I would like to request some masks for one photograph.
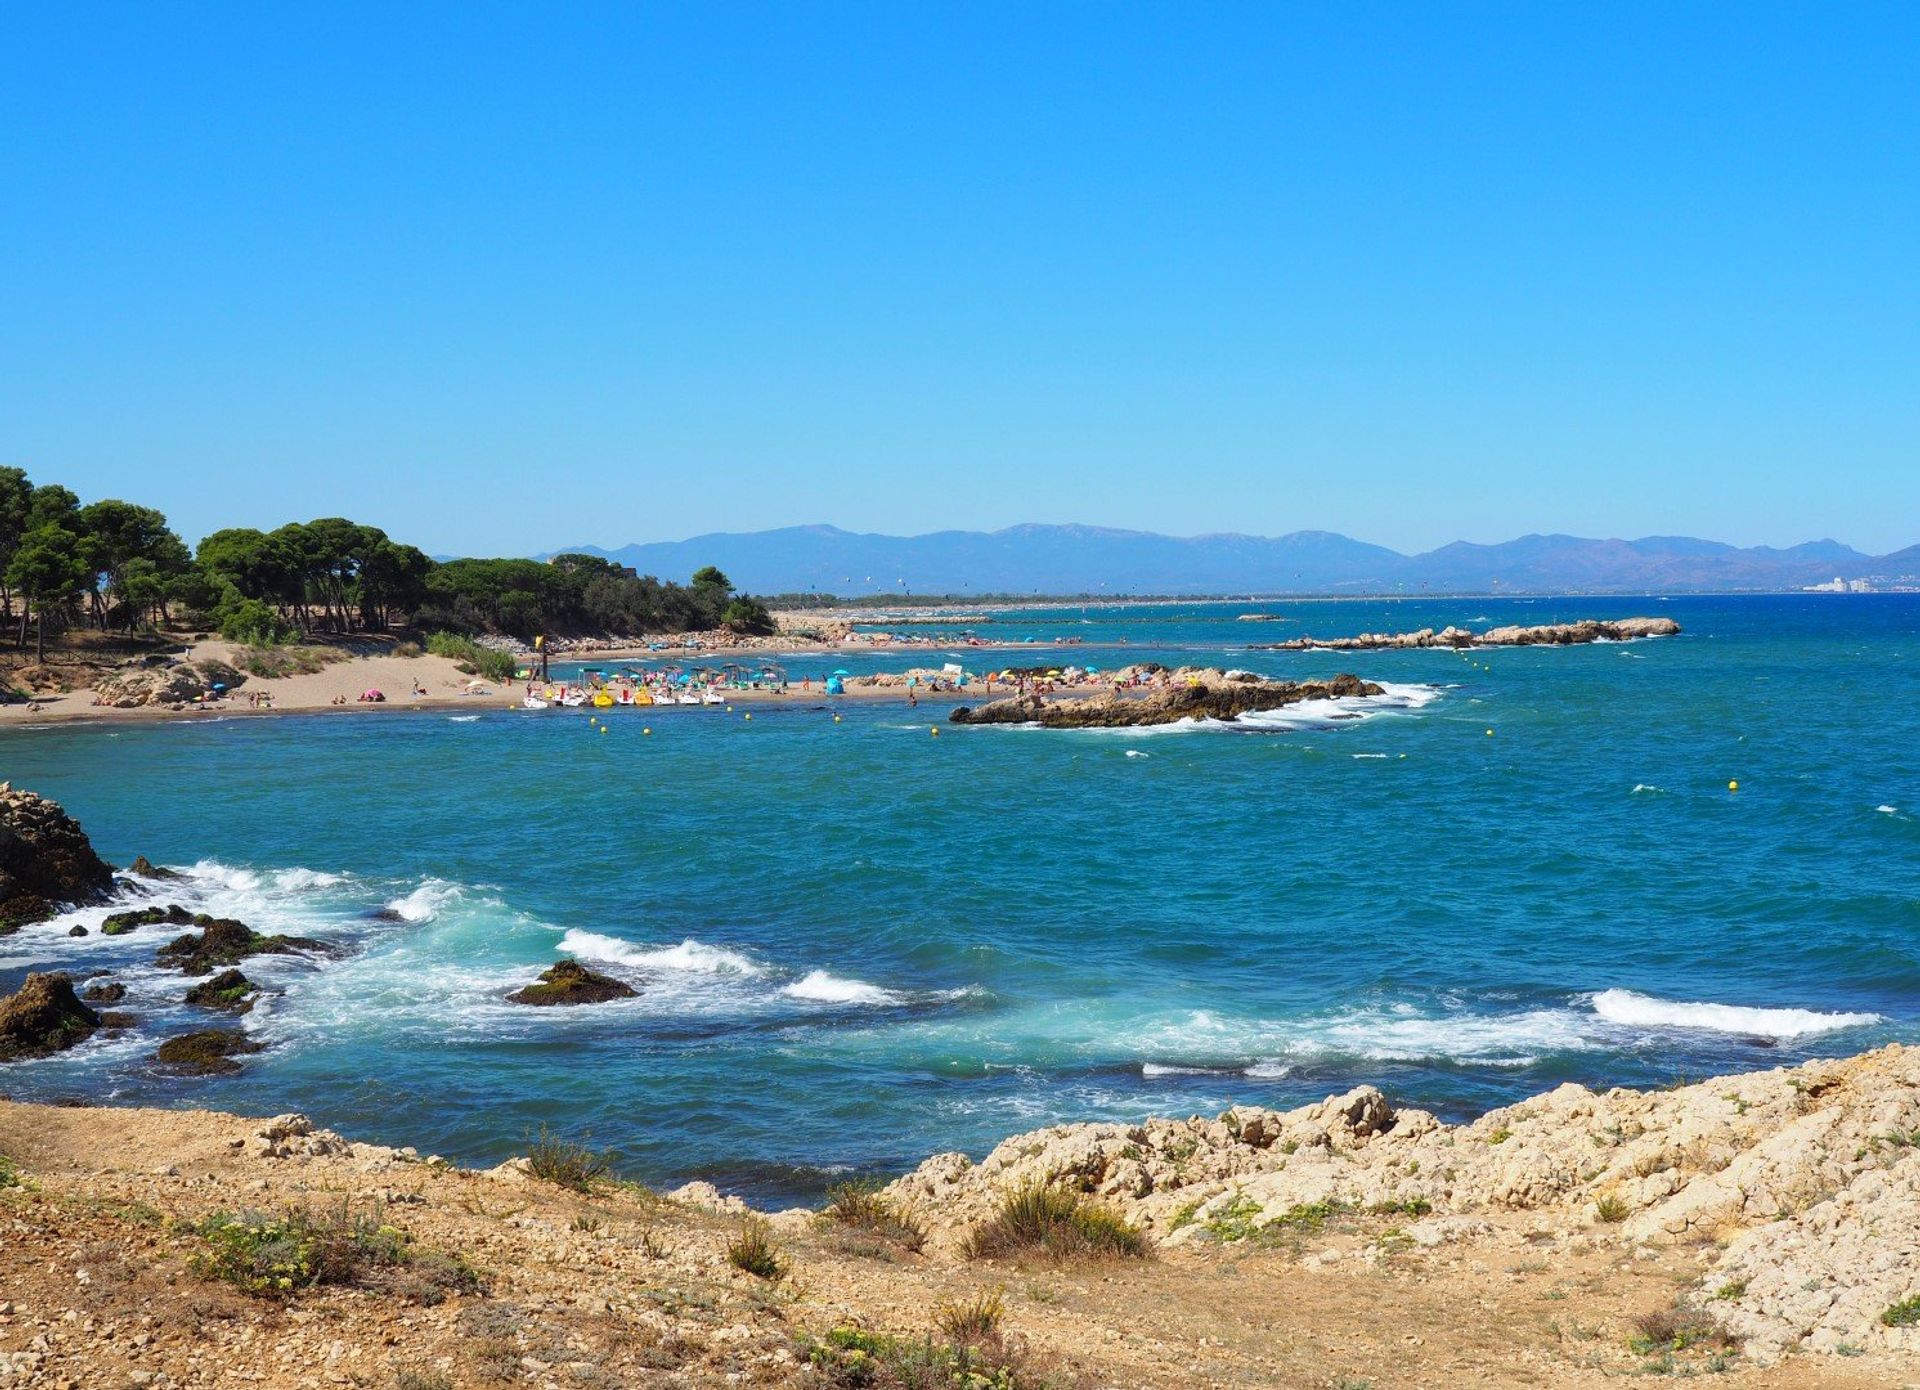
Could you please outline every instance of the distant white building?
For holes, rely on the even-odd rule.
[[[1854,579],[1850,580],[1837,576],[1831,582],[1805,586],[1804,591],[1812,593],[1870,593],[1875,591],[1871,581],[1866,579]]]

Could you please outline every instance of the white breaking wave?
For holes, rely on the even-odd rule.
[[[1896,814],[1898,809],[1896,806],[1888,804],[1882,804],[1875,807],[1876,812],[1883,814],[1890,815]]]
[[[794,998],[818,1002],[890,1005],[902,1002],[904,997],[893,991],[858,980],[842,978],[817,969],[783,988],[782,993]]]
[[[203,859],[193,864],[187,871],[192,878],[208,881],[217,887],[236,892],[256,892],[262,885],[263,880],[258,872],[248,869],[231,866],[212,859]]]
[[[450,716],[448,722],[461,723],[467,723],[478,722],[480,715],[466,715],[464,716]]]
[[[345,881],[345,875],[307,869],[303,867],[295,867],[275,872],[273,885],[280,890],[292,892],[333,887]]]
[[[1229,1068],[1144,1062],[1141,1066],[1142,1077],[1222,1075],[1234,1074],[1234,1069]]]
[[[438,878],[429,878],[411,892],[386,904],[387,909],[404,921],[417,924],[433,920],[445,906],[460,895],[460,886]]]
[[[1291,1064],[1269,1061],[1253,1063],[1242,1071],[1242,1075],[1250,1079],[1283,1079],[1291,1075],[1294,1069]]]
[[[608,961],[640,968],[689,971],[712,974],[760,975],[764,969],[743,954],[687,938],[677,945],[669,947],[645,947],[602,934],[571,928],[564,934],[558,948],[567,954]]]
[[[1632,789],[1635,794],[1645,793],[1664,794],[1664,789],[1654,784],[1636,783]]]
[[[1726,1033],[1788,1039],[1878,1023],[1884,1020],[1877,1013],[1825,1013],[1799,1008],[1756,1008],[1708,1002],[1669,1001],[1614,987],[1593,995],[1592,1010],[1608,1022],[1635,1027],[1679,1027]]]

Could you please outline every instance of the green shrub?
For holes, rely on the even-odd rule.
[[[1633,1320],[1634,1333],[1629,1339],[1629,1347],[1637,1355],[1681,1351],[1700,1346],[1713,1346],[1725,1349],[1734,1346],[1734,1338],[1722,1328],[1711,1315],[1682,1303],[1677,1303],[1672,1307],[1645,1314]]]
[[[0,1154],[0,1189],[24,1187],[26,1182],[13,1161]]]
[[[761,1279],[775,1282],[784,1275],[786,1268],[772,1239],[770,1228],[760,1218],[748,1218],[724,1249],[727,1262],[734,1267]]]
[[[394,1390],[455,1390],[454,1382],[448,1375],[436,1372],[421,1372],[403,1369],[396,1374]]]
[[[995,1214],[969,1235],[965,1252],[972,1258],[1016,1257],[1027,1254],[1043,1254],[1056,1258],[1145,1258],[1153,1250],[1148,1236],[1115,1213],[1064,1188],[1035,1181],[1006,1194]]]
[[[259,646],[274,646],[284,642],[294,635],[294,629],[273,606],[256,599],[242,599],[222,609],[219,615],[219,628],[222,637],[229,641]]]
[[[1626,1202],[1618,1196],[1610,1194],[1597,1200],[1595,1204],[1596,1215],[1599,1221],[1610,1224],[1617,1224],[1624,1221],[1630,1213]]]
[[[1890,1305],[1880,1316],[1881,1323],[1890,1327],[1902,1327],[1920,1324],[1920,1294]]]
[[[1025,1345],[1019,1339],[1005,1337],[996,1329],[973,1341],[941,1340],[930,1334],[919,1338],[890,1336],[853,1327],[840,1327],[821,1338],[801,1340],[800,1351],[817,1381],[833,1390],[1047,1390],[1079,1380],[1056,1380],[1034,1366]]]
[[[520,662],[511,653],[495,650],[458,634],[442,631],[428,635],[425,646],[428,653],[453,659],[461,671],[497,682],[511,681]]]
[[[415,659],[423,655],[423,647],[417,642],[409,640],[397,643],[393,650],[393,655],[400,658],[409,659]]]
[[[477,1274],[459,1257],[415,1250],[407,1233],[384,1223],[379,1213],[354,1213],[344,1202],[338,1210],[318,1217],[305,1209],[291,1208],[283,1215],[217,1212],[196,1229],[207,1247],[191,1256],[192,1267],[204,1277],[225,1282],[256,1296],[285,1299],[308,1288],[335,1285],[386,1290],[414,1303],[437,1303],[450,1291],[472,1292],[480,1288]]]
[[[555,1135],[543,1124],[531,1142],[527,1158],[530,1172],[537,1177],[575,1191],[588,1191],[597,1182],[607,1177],[611,1170],[611,1155]]]
[[[828,1192],[828,1202],[821,1215],[828,1223],[872,1234],[913,1252],[922,1251],[927,1233],[911,1213],[882,1195],[878,1184],[870,1181],[854,1180],[835,1185]]]
[[[997,1334],[1004,1314],[1004,1302],[999,1289],[979,1294],[967,1301],[943,1303],[936,1308],[934,1318],[935,1327],[954,1343],[961,1345],[977,1344],[988,1340]]]
[[[721,615],[721,625],[736,633],[747,635],[769,635],[775,632],[776,624],[768,608],[757,599],[741,596],[733,599],[726,605]]]

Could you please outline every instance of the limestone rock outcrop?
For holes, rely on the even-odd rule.
[[[237,688],[247,677],[231,666],[215,661],[202,661],[197,663],[181,662],[160,668],[136,668],[119,671],[100,680],[94,686],[94,705],[123,709],[176,706],[200,702],[206,697]]]
[[[1239,1105],[1214,1118],[1058,1126],[1005,1140],[976,1165],[960,1154],[937,1155],[891,1185],[886,1194],[926,1220],[932,1247],[955,1250],[1006,1194],[1032,1182],[1061,1184],[1098,1199],[1167,1244],[1241,1239],[1329,1212],[1392,1213],[1415,1245],[1549,1238],[1625,1245],[1726,1243],[1694,1293],[1761,1360],[1796,1349],[1884,1346],[1920,1351],[1920,1326],[1881,1316],[1920,1295],[1920,1049],[1893,1045],[1858,1057],[1733,1076],[1663,1091],[1591,1090],[1572,1083],[1458,1126],[1392,1103],[1370,1086],[1284,1113]]]

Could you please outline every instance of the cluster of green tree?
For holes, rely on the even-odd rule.
[[[333,517],[267,531],[239,527],[213,532],[191,552],[159,510],[111,499],[86,504],[57,483],[36,485],[18,468],[0,468],[0,622],[18,621],[17,643],[24,647],[31,625],[40,656],[47,636],[78,624],[131,632],[175,622],[216,628],[232,640],[272,644],[302,633],[384,632],[397,626],[466,634],[499,633],[522,637],[595,631],[627,635],[727,627],[742,632],[770,632],[774,624],[764,604],[735,592],[724,574],[708,566],[683,585],[635,576],[595,556],[564,555],[549,563],[512,559],[464,559],[438,564],[417,548],[391,540],[380,528]]]

